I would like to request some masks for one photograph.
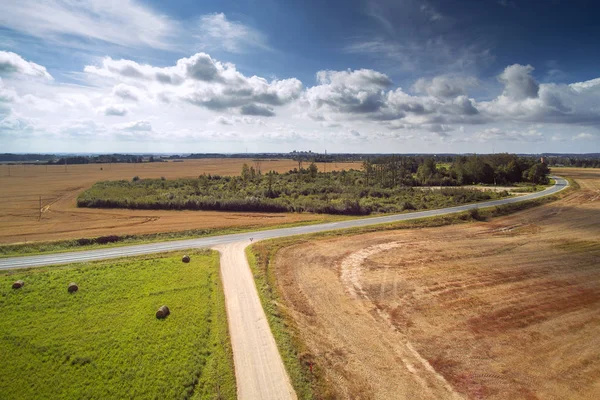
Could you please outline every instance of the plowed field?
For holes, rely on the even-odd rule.
[[[387,399],[436,399],[460,397],[474,399],[600,399],[600,170],[573,169],[553,170],[555,174],[573,177],[582,188],[559,201],[491,221],[443,227],[368,234],[314,241],[281,249],[275,259],[276,273],[284,307],[295,321],[309,354],[336,398]]]

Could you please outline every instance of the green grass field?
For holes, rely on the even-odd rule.
[[[192,252],[190,264],[180,262],[181,253],[23,270],[0,272],[0,394],[1,399],[55,399],[59,398],[98,399],[184,399],[235,399],[236,391],[232,354],[228,335],[224,297],[219,276],[219,253],[201,250]],[[171,315],[162,321],[155,318],[155,311],[164,303],[171,309]],[[79,284],[79,291],[73,294],[66,292],[69,281]],[[26,281],[22,289],[11,289],[11,283],[19,279]]]

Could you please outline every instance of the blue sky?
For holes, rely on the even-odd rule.
[[[307,150],[337,152],[600,152],[600,25],[597,20],[600,8],[594,1],[534,0],[357,0],[320,2],[255,0],[249,1],[134,1],[0,0],[3,11],[0,15],[0,151],[23,152],[215,152]]]

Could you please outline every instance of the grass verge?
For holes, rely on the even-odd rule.
[[[331,398],[333,391],[330,383],[321,379],[319,362],[312,364],[312,372],[309,366],[313,362],[313,358],[301,339],[300,332],[285,303],[282,299],[277,282],[275,256],[280,249],[314,240],[379,231],[436,227],[454,224],[482,221],[539,206],[562,198],[572,191],[578,189],[580,185],[568,178],[570,186],[565,190],[550,196],[518,203],[472,210],[465,212],[441,216],[342,230],[338,230],[263,241],[253,244],[246,249],[247,257],[254,276],[260,299],[288,373],[299,399],[324,399]]]
[[[0,323],[0,347],[2,351],[0,362],[0,393],[9,394],[11,399],[99,398],[108,399],[134,398],[195,399],[235,399],[236,391],[232,354],[228,333],[224,296],[220,282],[218,253],[211,251],[192,251],[190,264],[181,263],[180,255],[168,254],[62,266],[0,272],[0,308],[2,312]],[[171,313],[165,320],[157,320],[154,313],[163,303],[169,306]],[[79,285],[79,291],[72,294],[67,293],[67,284],[73,281]],[[21,289],[11,289],[11,283],[20,279],[26,283]]]

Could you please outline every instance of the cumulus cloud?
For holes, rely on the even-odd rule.
[[[116,126],[120,129],[126,131],[152,131],[152,126],[150,122],[146,120],[139,120],[141,121],[136,121],[123,124]]]
[[[108,105],[110,106],[101,107],[99,111],[102,113],[106,116],[124,116],[128,114],[128,109],[125,107],[121,105]]]
[[[50,80],[54,79],[47,71],[45,67],[25,60],[19,55],[12,52],[0,51],[0,75],[18,74]]]
[[[218,47],[232,53],[243,53],[249,48],[256,48],[264,50],[271,50],[267,43],[266,37],[260,32],[240,22],[228,20],[224,13],[215,13],[202,16],[198,23],[198,34],[194,36],[200,43],[203,47],[208,49]]]
[[[470,87],[480,84],[475,78],[461,75],[442,75],[416,80],[408,91],[396,86],[383,72],[367,69],[317,72],[314,86],[306,88],[296,78],[268,80],[262,77],[243,75],[234,64],[219,61],[205,53],[197,53],[162,68],[130,60],[106,58],[84,68],[90,85],[65,85],[38,79],[0,79],[0,120],[4,134],[17,137],[19,129],[25,134],[39,131],[66,137],[86,135],[127,140],[191,140],[199,137],[212,139],[237,137],[282,143],[292,140],[320,141],[347,140],[351,143],[417,139],[455,143],[466,138],[473,142],[503,141],[514,144],[566,139],[571,146],[585,146],[597,140],[596,130],[600,125],[600,78],[568,84],[538,83],[533,76],[533,67],[515,64],[507,67],[497,78],[504,86],[492,100],[481,101],[469,96]],[[32,66],[18,55],[11,55],[10,59],[23,61],[10,63],[12,72],[42,77],[43,66]],[[105,126],[99,122],[91,124],[95,118],[103,122],[105,115],[120,123],[119,117],[129,116],[135,108],[136,121]],[[72,117],[76,122],[65,122],[58,114]],[[173,121],[169,127],[163,121]]]
[[[524,131],[510,130],[512,131],[505,131],[498,128],[487,128],[476,133],[473,137],[475,139],[482,142],[495,141],[510,141],[533,142],[543,141],[544,137],[542,133],[536,129],[531,129]]]
[[[458,89],[458,85],[451,85],[444,79],[417,82],[417,89],[425,91],[425,95],[415,96],[405,92],[401,88],[391,89],[392,81],[385,75],[372,70],[349,71],[321,71],[317,76],[319,84],[307,90],[303,100],[313,110],[307,114],[313,119],[331,120],[331,114],[340,114],[355,119],[367,119],[377,121],[392,127],[391,121],[402,120],[404,125],[443,124],[462,122],[476,123],[482,121],[474,101],[461,94],[464,90]],[[469,79],[464,79],[465,86]]]
[[[151,86],[149,90],[154,90],[159,98],[165,98],[165,87],[172,87],[173,96],[185,102],[212,110],[225,110],[238,107],[243,113],[249,114],[254,111],[256,115],[275,115],[271,107],[287,104],[299,97],[303,89],[302,83],[294,78],[268,81],[262,77],[254,76],[248,77],[236,70],[235,64],[219,62],[206,53],[197,53],[190,57],[178,60],[175,66],[161,68],[128,60],[114,60],[109,57],[105,58],[100,66],[85,66],[84,71],[91,75],[126,82],[142,82]]]
[[[531,75],[532,67],[515,64],[506,68],[499,78],[505,85],[504,91],[494,100],[487,102],[480,102],[476,105],[492,120],[512,120],[543,123],[547,122],[552,123],[578,124],[596,126],[600,125],[600,79],[574,83],[569,85],[548,83],[540,85]]]
[[[211,124],[224,125],[233,125],[237,124],[252,125],[260,125],[264,126],[266,125],[265,121],[260,118],[256,118],[248,116],[240,116],[242,117],[234,116],[227,117],[223,116],[219,116],[213,120]]]
[[[248,104],[240,107],[240,113],[243,115],[247,115],[262,116],[271,117],[275,115],[272,108],[270,107],[254,104]]]
[[[140,99],[141,96],[138,90],[134,87],[124,84],[118,84],[113,89],[113,95],[118,97],[124,100],[128,100],[136,102]]]
[[[317,80],[319,84],[308,89],[305,96],[306,100],[314,109],[327,108],[334,112],[345,113],[375,113],[384,106],[384,90],[393,84],[387,75],[372,70],[362,69],[353,71],[318,71]]]
[[[0,121],[0,136],[9,136],[23,138],[34,134],[34,126],[30,119],[21,116],[15,113],[11,109]],[[0,116],[2,116],[2,111],[0,106]]]
[[[214,122],[218,124],[225,125],[233,125],[234,122],[230,119],[223,116],[220,116],[216,118]]]
[[[535,69],[530,65],[523,66],[519,64],[515,64],[505,68],[502,74],[500,74],[499,79],[505,86],[503,95],[509,99],[518,101],[530,98],[537,98],[539,94],[539,85],[531,75],[531,72]]]
[[[80,139],[96,139],[108,136],[108,128],[103,124],[90,119],[74,119],[62,123],[56,128],[51,130],[53,134],[61,138]]]
[[[472,77],[446,76],[437,76],[431,79],[419,78],[412,87],[414,91],[421,94],[426,94],[438,98],[453,98],[467,93],[467,89],[477,85],[477,80]]]

